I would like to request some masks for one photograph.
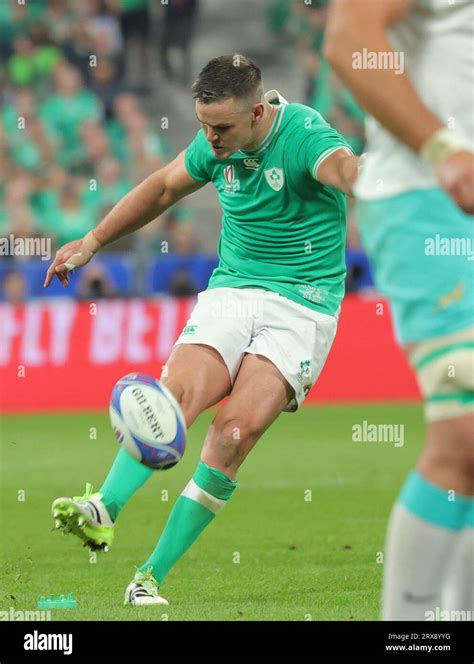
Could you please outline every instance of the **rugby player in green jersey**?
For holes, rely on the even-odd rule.
[[[156,172],[124,197],[96,228],[83,238],[61,247],[48,271],[45,286],[56,276],[67,287],[70,271],[84,265],[104,246],[150,222],[183,197],[212,182],[216,187],[223,213],[218,252],[220,260],[205,291],[200,293],[191,317],[173,349],[160,380],[178,400],[189,428],[201,412],[228,396],[209,428],[196,472],[176,502],[154,551],[141,567],[125,592],[125,602],[135,605],[167,603],[158,590],[168,572],[231,497],[237,485],[236,472],[263,433],[282,411],[296,411],[318,378],[334,340],[345,281],[345,194],[351,192],[360,163],[346,142],[315,110],[297,103],[288,103],[275,89],[264,94],[260,69],[242,54],[214,58],[203,68],[192,88],[197,119],[201,127],[191,145],[165,167]],[[113,539],[114,525],[122,507],[154,472],[121,449],[99,493],[94,493],[88,484],[85,495],[68,500],[78,514],[73,532],[94,547],[109,547]]]

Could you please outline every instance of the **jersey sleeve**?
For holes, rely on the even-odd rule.
[[[338,149],[345,148],[353,155],[352,149],[346,140],[318,114],[312,119],[311,126],[306,130],[308,135],[303,138],[297,155],[298,167],[313,178],[317,179],[317,169],[323,160]]]
[[[185,154],[185,166],[190,176],[197,181],[206,182],[211,181],[211,174],[209,166],[209,144],[204,135],[202,130],[199,130],[191,144],[187,147]]]

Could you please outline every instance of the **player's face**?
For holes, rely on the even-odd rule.
[[[222,101],[206,104],[196,101],[196,114],[214,153],[217,158],[225,158],[253,142],[255,129],[263,116],[263,104],[257,103],[250,109],[237,100],[233,99],[227,99]]]

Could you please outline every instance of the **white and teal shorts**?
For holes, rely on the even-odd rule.
[[[390,198],[357,202],[356,215],[363,245],[371,263],[377,289],[390,300],[397,338],[402,344],[434,338],[471,327],[474,323],[474,217],[463,213],[441,189],[425,189],[410,191]]]
[[[430,421],[461,416],[474,411],[474,217],[463,213],[440,188],[410,191],[387,199],[357,202],[357,218],[363,245],[371,263],[376,285],[379,291],[389,298],[397,337],[401,344],[409,345],[409,359],[416,373],[425,402],[426,417]]]

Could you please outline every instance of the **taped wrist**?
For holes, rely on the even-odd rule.
[[[431,164],[435,168],[451,156],[456,153],[465,149],[454,134],[446,127],[442,127],[433,134],[422,146],[419,153],[422,158]]]
[[[76,268],[81,266],[88,262],[102,246],[92,231],[89,231],[82,239],[82,243],[80,251],[74,254],[72,254],[65,265],[68,271],[72,272]]]

